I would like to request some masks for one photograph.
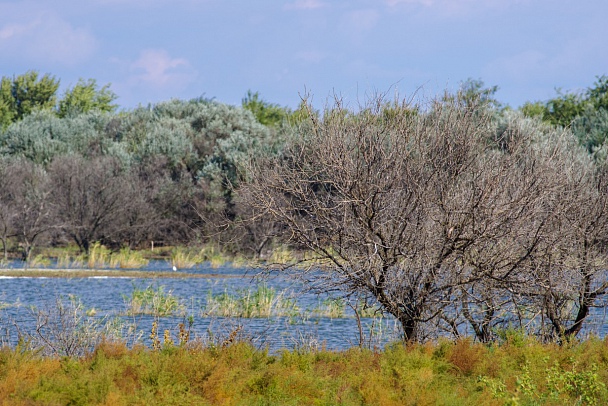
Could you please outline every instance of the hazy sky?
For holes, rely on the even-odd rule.
[[[482,79],[486,84],[499,86],[498,99],[515,107],[529,100],[545,100],[554,96],[556,86],[566,90],[582,89],[592,85],[597,75],[608,74],[608,0],[200,0],[42,0],[0,1],[0,76],[10,76],[32,70],[52,74],[61,80],[61,92],[81,78],[94,78],[102,85],[108,83],[119,96],[118,103],[127,108],[173,98],[187,99],[202,96],[237,105],[249,89],[259,92],[266,101],[296,107],[301,93],[310,92],[314,101],[323,104],[329,95],[335,93],[352,103],[365,99],[366,94],[387,91],[406,97],[414,93],[431,96],[447,88],[454,89],[466,78]]]

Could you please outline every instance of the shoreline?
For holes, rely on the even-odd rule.
[[[250,275],[222,274],[218,273],[195,273],[181,272],[159,271],[127,270],[94,270],[72,269],[38,268],[34,268],[22,269],[0,269],[0,277],[31,278],[101,278],[105,277],[110,278],[131,278],[148,279],[161,278],[165,279],[170,278],[178,279],[195,278],[233,278],[250,277]]]

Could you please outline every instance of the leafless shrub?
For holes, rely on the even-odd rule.
[[[51,200],[54,204],[56,216],[55,222],[84,252],[88,252],[90,245],[96,241],[111,243],[115,241],[121,242],[129,239],[140,240],[145,238],[140,231],[152,226],[156,218],[154,211],[148,205],[146,191],[135,176],[131,175],[116,158],[100,156],[87,159],[77,155],[57,157],[49,166],[49,176],[52,182]]]
[[[284,238],[314,252],[325,265],[321,271],[312,267],[301,275],[309,277],[317,289],[326,291],[338,289],[347,295],[368,294],[400,322],[405,340],[421,340],[447,330],[457,336],[470,326],[479,340],[493,340],[493,328],[515,321],[526,326],[535,310],[548,316],[547,295],[541,294],[544,306],[538,307],[539,286],[552,278],[558,269],[573,270],[565,259],[582,254],[567,245],[573,242],[572,232],[562,233],[569,215],[572,219],[567,227],[573,228],[582,217],[572,208],[579,207],[583,190],[587,190],[588,164],[565,135],[513,118],[518,125],[497,126],[473,104],[460,104],[458,99],[432,103],[427,112],[404,104],[388,110],[383,98],[376,98],[356,114],[344,107],[339,99],[319,120],[311,113],[309,130],[287,147],[281,158],[258,161],[251,166],[251,182],[243,188],[243,194],[260,215],[270,215],[284,232]],[[584,290],[585,284],[563,279],[559,286],[570,291],[574,285]],[[591,296],[605,292],[604,285],[587,289]],[[540,268],[545,268],[550,276],[543,277]],[[563,329],[557,334],[570,334]]]
[[[48,176],[41,166],[25,159],[17,158],[5,161],[0,168],[0,226],[1,238],[4,248],[3,256],[7,259],[7,239],[15,236],[22,250],[22,256],[25,261],[29,260],[32,251],[44,235],[54,226],[52,218],[52,204],[48,199],[51,191]]]

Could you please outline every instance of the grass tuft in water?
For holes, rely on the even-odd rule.
[[[90,247],[86,262],[88,267],[88,268],[92,269],[105,267],[110,261],[111,251],[106,247],[99,242],[96,242]]]
[[[144,258],[142,253],[138,251],[133,251],[127,247],[123,247],[119,253],[115,253],[111,255],[109,264],[111,268],[132,269],[141,268],[147,266],[149,262],[146,258]]]
[[[168,316],[177,316],[185,314],[185,307],[176,296],[173,295],[172,291],[165,292],[163,286],[156,287],[149,286],[143,289],[135,287],[130,297],[123,294],[123,298],[127,306],[126,315],[130,316],[143,314],[152,315],[159,317]]]
[[[313,309],[313,314],[321,317],[334,318],[341,318],[345,316],[346,301],[342,298],[325,298],[319,305]]]
[[[172,266],[178,269],[185,269],[192,268],[202,261],[199,256],[184,248],[180,247],[175,247],[171,252],[171,257],[170,261]]]
[[[203,262],[205,261],[209,262],[212,268],[218,268],[225,265],[226,263],[230,262],[226,255],[218,248],[212,244],[208,244],[203,247],[200,252],[199,255]]]
[[[39,254],[29,260],[28,265],[30,267],[49,267],[51,264],[51,259],[41,254]]]
[[[299,309],[294,299],[289,297],[285,290],[277,293],[275,289],[264,284],[260,284],[256,290],[241,290],[234,294],[230,294],[226,292],[218,295],[208,295],[206,305],[203,313],[205,317],[211,316],[252,318],[289,317],[299,314]]]

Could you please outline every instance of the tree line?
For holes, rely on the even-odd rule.
[[[243,176],[241,168],[249,154],[263,155],[276,153],[290,132],[286,121],[297,118],[296,112],[263,101],[257,93],[249,92],[243,100],[243,106],[229,106],[210,99],[174,100],[116,113],[115,98],[108,85],[99,88],[94,80],[81,80],[61,98],[57,98],[58,81],[48,75],[40,76],[34,71],[12,78],[2,78],[0,120],[5,126],[0,135],[0,237],[4,258],[17,249],[26,261],[37,246],[76,244],[85,254],[94,241],[116,249],[122,246],[137,248],[154,241],[168,245],[187,244],[218,240],[229,250],[253,254],[261,250],[260,241],[249,241],[247,236],[237,235],[230,223],[247,211],[238,200],[235,190]]]
[[[496,339],[496,327],[515,326],[546,339],[562,341],[578,335],[595,308],[607,305],[608,175],[604,151],[608,129],[608,78],[602,76],[585,92],[562,94],[546,102],[527,103],[516,111],[495,99],[496,88],[486,88],[481,81],[469,80],[456,92],[431,100],[407,101],[373,97],[364,106],[348,106],[338,99],[318,110],[305,99],[296,111],[263,101],[257,93],[248,92],[241,106],[229,106],[209,99],[175,100],[116,113],[109,87],[98,88],[95,82],[78,82],[90,91],[68,91],[62,100],[51,97],[47,103],[13,101],[37,92],[19,92],[20,78],[2,79],[2,98],[0,121],[6,124],[0,135],[0,237],[5,253],[13,241],[26,260],[36,246],[74,243],[85,253],[96,240],[111,247],[137,247],[151,241],[179,244],[219,241],[226,250],[260,257],[275,240],[316,255],[308,269],[301,264],[299,273],[313,289],[334,290],[378,306],[401,322],[405,340],[420,341],[442,334],[457,336],[471,334],[483,343]],[[28,82],[30,88],[49,88],[48,76]]]

